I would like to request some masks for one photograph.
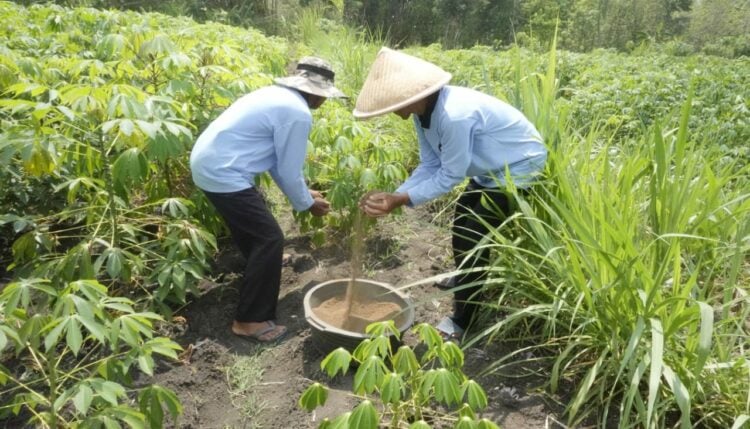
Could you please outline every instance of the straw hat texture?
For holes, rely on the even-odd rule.
[[[329,98],[346,98],[345,94],[334,86],[334,81],[335,75],[330,64],[326,61],[320,58],[314,57],[303,57],[297,64],[296,69],[294,74],[288,77],[278,78],[274,79],[274,82],[282,86],[293,88],[307,93]]]
[[[392,112],[409,105],[435,92],[448,83],[453,76],[434,64],[410,55],[384,47],[379,52],[370,70],[367,78],[357,99],[353,114],[356,119],[365,119]]]

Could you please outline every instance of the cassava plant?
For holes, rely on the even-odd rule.
[[[317,120],[310,137],[312,144],[310,160],[305,167],[305,175],[313,188],[323,191],[326,197],[330,201],[333,213],[325,218],[315,218],[306,212],[296,213],[295,217],[303,232],[312,231],[314,244],[321,245],[327,236],[324,227],[328,227],[335,232],[346,234],[351,232],[357,212],[359,200],[369,190],[391,190],[406,177],[405,161],[407,156],[392,136],[381,134],[365,125],[351,120],[349,111],[340,106],[336,106],[331,103],[323,118]],[[363,225],[364,233],[375,223],[369,219]]]
[[[155,336],[153,323],[163,319],[155,313],[134,311],[131,300],[109,296],[104,286],[92,280],[82,280],[69,283],[63,288],[55,288],[46,280],[31,279],[8,284],[0,295],[0,353],[9,354],[10,367],[0,366],[0,419],[27,420],[28,424],[44,428],[89,427],[119,427],[123,424],[133,428],[162,428],[165,407],[173,420],[182,413],[181,404],[173,392],[157,385],[139,387],[133,381],[137,371],[152,376],[157,354],[173,360],[181,347],[169,339]]]
[[[217,216],[190,183],[186,157],[194,137],[223,107],[242,94],[267,83],[284,68],[284,45],[256,33],[217,25],[199,25],[189,20],[152,15],[47,6],[23,7],[6,2],[0,4],[0,16],[6,24],[0,31],[7,43],[0,53],[0,179],[10,184],[0,192],[0,223],[12,243],[13,261],[7,269],[15,278],[50,278],[56,287],[80,278],[100,280],[115,294],[134,292],[168,313],[168,304],[181,303],[205,271],[215,248],[214,234],[221,231]]]
[[[321,362],[321,368],[331,377],[348,372],[352,364],[356,365],[352,391],[362,399],[357,407],[330,420],[326,419],[319,425],[319,429],[376,429],[380,427],[422,429],[450,426],[459,429],[498,429],[497,425],[486,419],[480,419],[476,413],[487,406],[487,397],[482,387],[463,373],[464,357],[462,350],[454,342],[445,342],[434,327],[424,323],[412,328],[419,338],[419,343],[427,347],[420,358],[412,347],[403,345],[394,351],[392,339],[400,340],[400,334],[393,321],[373,323],[367,327],[367,332],[372,337],[361,342],[352,353],[341,347],[333,351]],[[299,400],[299,406],[309,412],[326,403],[328,391],[325,386],[316,382],[305,390]]]

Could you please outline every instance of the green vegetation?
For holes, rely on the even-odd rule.
[[[261,380],[263,374],[263,370],[260,360],[262,350],[259,346],[253,353],[247,356],[237,356],[232,364],[226,369],[226,376],[233,405],[237,409],[246,417],[251,421],[263,410],[268,407],[269,404],[255,393],[253,389]]]
[[[159,387],[137,387],[131,382],[135,372],[150,373],[154,354],[174,359],[176,344],[154,336],[152,324],[189,299],[197,280],[205,276],[223,227],[190,179],[185,163],[195,136],[233,99],[284,74],[288,60],[311,53],[329,58],[337,72],[337,83],[353,100],[327,103],[316,113],[306,173],[309,183],[327,194],[335,213],[317,221],[299,213],[298,222],[318,240],[350,231],[358,195],[371,188],[393,189],[417,161],[412,124],[392,117],[354,123],[349,112],[377,49],[395,38],[385,30],[362,33],[337,24],[346,7],[297,9],[295,40],[267,37],[257,31],[160,15],[0,3],[0,181],[0,224],[4,275],[13,279],[0,293],[0,381],[0,418],[51,426],[84,426],[119,421],[121,425],[158,427],[166,417],[163,408],[174,417],[181,411],[173,393]],[[482,319],[486,328],[473,342],[507,341],[519,347],[514,355],[497,356],[488,371],[502,371],[530,351],[549,373],[549,392],[574,391],[566,410],[569,423],[618,421],[618,427],[741,427],[750,419],[749,298],[750,198],[748,178],[750,127],[750,65],[747,58],[729,59],[688,53],[677,44],[633,46],[629,55],[602,49],[583,54],[550,48],[540,55],[537,42],[520,41],[505,51],[488,46],[446,51],[439,45],[407,48],[409,52],[439,64],[454,74],[453,83],[477,88],[518,106],[538,126],[550,148],[548,178],[522,206],[523,212],[485,238],[495,254]],[[570,47],[572,27],[560,26],[560,43]],[[725,46],[705,35],[701,46]],[[701,2],[701,8],[727,6],[725,2]],[[721,32],[722,41],[737,36]]]
[[[398,47],[438,43],[447,48],[470,48],[478,44],[500,47],[518,43],[528,47],[541,48],[556,34],[562,48],[584,53],[596,48],[612,48],[621,51],[631,51],[643,45],[665,43],[680,56],[699,52],[733,58],[750,55],[750,8],[746,0],[528,0],[348,0],[166,0],[158,2],[143,0],[58,0],[53,3],[69,6],[84,6],[159,12],[174,16],[188,16],[200,22],[216,22],[260,29],[267,33],[297,39],[304,31],[299,24],[309,18],[311,9],[326,19],[312,22],[317,27],[329,28],[336,23],[362,28],[371,33],[387,34]],[[18,0],[22,4],[40,3],[40,0]]]
[[[163,320],[159,315],[147,312],[135,312],[131,300],[108,296],[106,287],[94,281],[80,280],[59,289],[44,281],[23,281],[7,285],[0,296],[0,351],[8,347],[12,352],[13,371],[0,364],[0,400],[0,418],[4,419],[23,412],[30,422],[41,427],[117,427],[122,423],[134,428],[143,427],[162,428],[165,407],[174,419],[181,413],[181,406],[174,392],[156,385],[139,388],[134,386],[133,377],[137,370],[149,375],[153,374],[155,354],[175,359],[180,346],[166,338],[153,336],[153,321]],[[129,400],[132,396],[138,396],[134,407]]]
[[[462,350],[453,342],[444,342],[436,329],[425,323],[412,328],[419,338],[419,344],[426,347],[420,358],[410,346],[402,345],[394,352],[391,339],[400,340],[399,332],[393,321],[372,324],[366,329],[371,338],[361,342],[352,353],[342,348],[335,349],[321,363],[321,368],[331,377],[348,372],[351,365],[356,366],[352,389],[355,394],[362,395],[362,401],[354,409],[331,420],[325,419],[320,425],[320,429],[347,427],[362,429],[376,429],[384,426],[398,429],[403,423],[414,429],[430,429],[427,421],[439,424],[444,421],[449,422],[456,428],[498,429],[498,426],[486,419],[478,418],[476,413],[487,406],[487,397],[482,387],[463,373],[464,357]],[[327,388],[319,383],[312,383],[301,396],[298,404],[309,412],[325,404],[327,397]],[[456,412],[441,412],[439,407],[455,408]]]

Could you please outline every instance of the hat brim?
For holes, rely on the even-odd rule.
[[[393,112],[416,102],[439,90],[443,87],[448,84],[452,77],[452,74],[446,72],[442,79],[418,93],[404,100],[398,102],[394,104],[378,110],[367,112],[360,111],[355,108],[353,111],[353,116],[357,119],[367,119]]]
[[[274,82],[279,85],[295,89],[318,96],[329,98],[348,98],[345,94],[334,86],[316,82],[302,76],[291,76],[287,77],[275,78]]]

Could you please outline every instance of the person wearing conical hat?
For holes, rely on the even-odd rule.
[[[287,333],[286,327],[275,323],[282,268],[284,236],[279,225],[267,207],[261,194],[255,186],[255,178],[267,171],[297,211],[307,211],[316,216],[325,216],[329,211],[329,204],[318,191],[310,190],[304,181],[303,166],[306,155],[308,138],[312,125],[311,109],[319,108],[327,98],[346,97],[334,85],[334,73],[329,63],[317,57],[304,57],[297,63],[295,71],[289,76],[275,79],[275,84],[261,88],[243,96],[232,104],[201,133],[191,152],[190,165],[193,181],[204,193],[226,223],[234,241],[247,259],[235,316],[231,329],[235,335],[261,342],[277,341]]]
[[[384,216],[400,206],[416,206],[444,195],[469,178],[469,182],[457,201],[452,226],[452,246],[456,267],[486,266],[489,254],[474,246],[488,233],[488,225],[499,226],[503,219],[514,212],[513,202],[506,192],[506,177],[510,177],[521,194],[540,177],[546,161],[547,151],[539,133],[531,122],[516,108],[494,97],[468,88],[448,85],[452,75],[434,64],[399,51],[382,48],[375,60],[358,96],[353,114],[357,119],[366,119],[393,112],[402,119],[412,118],[416,131],[419,147],[419,163],[408,179],[392,193],[375,191],[363,196],[359,206],[368,215],[373,217]],[[469,326],[478,305],[475,300],[485,274],[482,270],[458,275],[455,279],[454,313],[443,319],[437,326],[445,338],[458,341]],[[502,210],[501,217],[492,207]]]

